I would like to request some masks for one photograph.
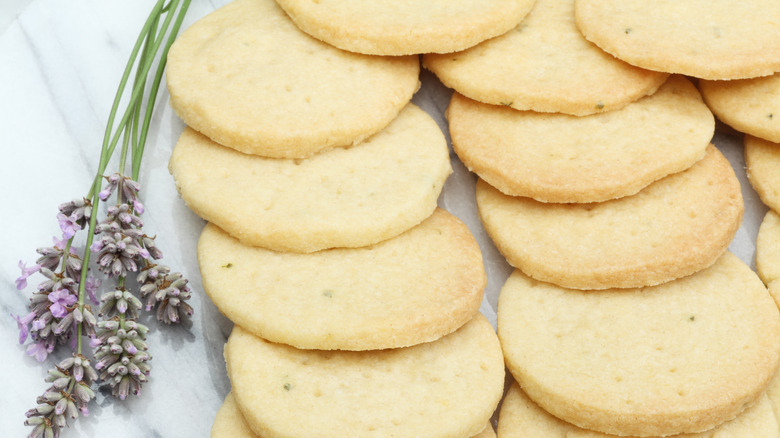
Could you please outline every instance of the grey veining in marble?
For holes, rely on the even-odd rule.
[[[59,231],[55,217],[59,203],[85,195],[93,176],[109,110],[125,60],[153,1],[89,0],[4,0],[0,5],[0,174],[2,249],[0,256],[0,378],[0,436],[18,437],[30,432],[23,424],[25,410],[34,406],[35,399],[47,386],[42,379],[54,360],[50,358],[42,365],[26,355],[19,344],[16,323],[8,314],[24,314],[29,290],[21,293],[14,288],[18,261],[34,262],[36,247],[49,245]],[[144,158],[141,181],[146,212],[144,216],[146,232],[157,235],[165,263],[184,273],[192,281],[194,315],[190,324],[179,327],[165,327],[148,318],[141,321],[154,329],[148,338],[153,359],[151,381],[145,385],[141,396],[122,403],[101,391],[91,408],[92,416],[77,420],[63,436],[162,437],[208,437],[213,417],[230,388],[221,351],[232,326],[202,292],[195,251],[196,242],[204,222],[187,209],[177,194],[167,168],[168,156],[183,126],[167,104],[166,89],[162,90]],[[454,175],[447,182],[439,203],[468,224],[482,246],[489,282],[482,310],[495,324],[495,307],[499,289],[511,271],[480,226],[474,203],[474,178],[453,154]],[[731,161],[742,181],[747,210],[744,223],[730,249],[752,266],[757,228],[766,209],[746,182],[740,137],[717,135],[715,142]],[[423,71],[423,86],[413,100],[435,118],[446,134],[447,130],[444,114],[451,93],[429,73]],[[185,27],[228,0],[194,0]]]

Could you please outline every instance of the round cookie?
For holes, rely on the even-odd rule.
[[[613,438],[617,436],[579,428],[550,415],[526,396],[515,381],[510,388],[502,404],[499,421],[499,433],[502,438],[524,437],[541,438]],[[706,432],[680,435],[675,435],[675,438],[692,438],[761,437],[771,438],[780,436],[780,431],[769,397],[762,395],[755,404],[748,408],[736,418]]]
[[[699,80],[698,86],[706,103],[719,119],[736,130],[777,143],[780,143],[780,73],[769,76],[749,79],[726,81],[715,81]]]
[[[355,147],[334,149],[303,160],[273,159],[247,155],[219,145],[191,129],[185,129],[172,153],[169,167],[182,198],[195,213],[218,226],[246,245],[263,247],[278,251],[311,252],[333,247],[361,247],[393,237],[417,225],[434,211],[438,196],[451,169],[446,140],[433,118],[411,103],[387,128]]]
[[[225,354],[234,396],[247,422],[256,433],[273,437],[326,437],[363,436],[384,437],[469,437],[482,432],[503,394],[504,364],[499,343],[491,324],[479,313],[474,319],[455,332],[436,341],[405,348],[362,352],[303,350],[262,340],[235,326],[226,346]]]
[[[766,214],[759,228],[756,244],[756,253],[755,260],[758,275],[767,286],[771,287],[772,283],[776,283],[780,285],[780,270],[780,214],[770,209]]]
[[[480,179],[477,184],[476,197],[478,210],[486,231],[510,264],[536,279],[576,289],[598,289],[648,286],[658,284],[691,274],[709,266],[726,250],[740,225],[744,208],[739,183],[730,164],[714,146],[709,146],[704,158],[685,171],[658,180],[634,195],[600,203],[578,204],[558,204],[542,203],[528,198],[506,196]]]
[[[499,37],[484,42],[467,50],[450,54],[428,54],[423,57],[423,65],[433,72],[445,85],[470,98],[485,103],[508,106],[516,109],[584,115],[616,109],[655,91],[666,80],[667,74],[648,71],[631,66],[605,53],[585,40],[574,25],[573,0],[537,0],[533,10],[516,28]]]
[[[239,409],[232,394],[230,392],[225,399],[223,404],[218,411],[213,425],[211,431],[211,438],[259,438],[249,427]],[[491,426],[488,422],[483,431],[472,438],[496,438],[496,435]]]
[[[763,203],[776,211],[780,211],[780,144],[771,142],[755,137],[749,135],[745,135],[744,142],[744,152],[747,174],[749,182],[758,194]]]
[[[607,52],[631,64],[644,68],[663,72],[678,73],[705,79],[738,79],[769,75],[780,69],[780,2],[776,0],[759,0],[748,2],[715,2],[707,0],[666,0],[649,2],[642,0],[575,0],[576,23],[583,35]]]
[[[497,433],[502,438],[544,438],[567,438],[570,432],[574,431],[578,428],[553,416],[541,408],[526,396],[517,383],[513,381],[502,402],[499,415]]]
[[[445,53],[463,50],[487,39],[503,34],[516,26],[526,15],[534,4],[534,0],[432,0],[412,2],[401,2],[390,0],[367,1],[363,0],[276,0],[302,30],[319,39],[344,50],[375,55],[404,55],[426,53]]]
[[[470,320],[479,310],[487,280],[479,247],[466,225],[445,210],[437,209],[432,216],[403,234],[368,247],[326,250],[308,254],[282,253],[243,245],[212,224],[207,225],[201,234],[198,246],[198,258],[204,289],[223,314],[245,329],[265,339],[302,348],[328,350],[369,350],[401,347],[432,341],[454,331]]]
[[[417,57],[377,57],[344,52],[302,33],[273,0],[235,0],[195,23],[178,37],[169,53],[166,73],[171,105],[185,123],[219,143],[246,153],[279,158],[302,158],[332,147],[352,145],[380,130],[395,118],[419,87],[419,61]]]
[[[780,357],[780,312],[757,275],[734,255],[727,252],[711,267],[690,276],[658,286],[625,290],[583,291],[568,289],[536,281],[515,270],[501,290],[498,305],[498,333],[509,370],[531,399],[557,417],[583,428],[618,435],[658,436],[705,431],[734,418],[761,395],[775,375]]]
[[[240,411],[231,391],[226,397],[222,405],[218,411],[212,426],[210,438],[256,438],[257,436],[250,428]]]
[[[714,133],[714,118],[694,86],[682,76],[673,76],[655,93],[618,110],[583,117],[522,111],[477,102],[454,92],[447,113],[454,150],[467,167],[491,185],[507,195],[530,197],[542,202],[566,203],[603,201],[633,194],[652,182],[668,174],[682,171],[701,159]]]

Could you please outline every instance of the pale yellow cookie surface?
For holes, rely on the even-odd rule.
[[[225,399],[216,416],[211,432],[211,438],[262,438],[262,436],[255,434],[247,424],[232,394],[230,392]],[[488,423],[483,431],[472,438],[497,438],[491,424]]]
[[[780,313],[758,276],[734,255],[727,252],[711,267],[693,275],[654,287],[622,290],[584,291],[568,289],[536,281],[515,270],[501,290],[498,305],[498,331],[508,368],[531,399],[553,415],[584,428],[617,435],[658,436],[705,431],[736,417],[762,394],[775,374],[780,356]]]
[[[516,109],[583,115],[616,109],[655,91],[666,78],[665,74],[647,71],[629,65],[605,53],[584,39],[574,24],[573,0],[537,0],[535,7],[519,26],[503,35],[461,52],[441,55],[424,55],[423,62],[425,67],[434,72],[445,85],[472,99],[486,103],[509,106]]]
[[[231,392],[226,397],[222,405],[218,411],[211,429],[211,438],[256,438],[257,436],[250,428],[244,419],[238,406]]]
[[[761,201],[775,211],[780,211],[780,144],[772,142],[748,135],[746,135],[744,141],[744,153],[748,179],[752,186],[760,196]]]
[[[409,101],[419,86],[419,60],[415,57],[375,57],[344,52],[315,39],[300,31],[273,0],[235,0],[192,25],[176,41],[169,54],[166,73],[172,106],[185,123],[219,143],[246,153],[282,158],[302,158],[331,147],[351,145],[384,128]]]
[[[712,264],[727,248],[740,225],[744,208],[739,183],[730,164],[715,147],[709,146],[704,158],[685,171],[658,180],[635,195],[599,203],[577,204],[558,204],[542,203],[528,198],[506,196],[480,179],[477,184],[477,205],[481,219],[490,237],[510,264],[536,279],[578,289],[601,289],[615,287],[636,287],[658,284],[691,274]]]
[[[379,0],[368,1],[362,0],[276,0],[300,28],[314,37],[345,50],[375,55],[404,55],[424,53],[446,53],[465,49],[485,40],[502,34],[515,27],[533,6],[535,0],[433,0],[411,1]]]
[[[243,245],[212,224],[206,226],[198,243],[198,258],[205,291],[222,313],[245,329],[265,339],[301,348],[355,350],[395,348],[431,341],[452,332],[467,322],[478,312],[487,280],[479,247],[465,224],[444,210],[437,209],[430,218],[403,234],[368,247],[326,250],[308,254],[282,253]]]
[[[543,202],[591,202],[607,200],[633,194],[652,182],[668,174],[684,170],[702,158],[714,132],[714,118],[692,83],[680,76],[672,76],[656,93],[617,110],[583,117],[522,111],[480,103],[454,92],[447,114],[454,149],[464,164],[492,186],[509,195],[530,197]]]
[[[496,433],[494,429],[493,428],[492,424],[488,423],[483,430],[483,431],[478,434],[473,437],[475,438],[496,438]]]
[[[769,76],[742,80],[722,81],[712,81],[700,80],[698,85],[707,104],[719,119],[736,130],[745,133],[774,142],[780,142],[780,73]]]
[[[504,380],[504,363],[497,337],[490,323],[480,314],[456,332],[436,341],[405,348],[366,352],[299,350],[280,344],[274,344],[256,337],[236,326],[227,343],[225,353],[228,371],[237,403],[251,428],[262,437],[335,437],[355,436],[394,437],[467,438],[482,432],[502,396]]]
[[[691,274],[712,264],[726,249],[740,226],[744,208],[738,181],[729,163],[717,149],[710,145],[704,158],[685,171],[665,177],[634,195],[600,203],[576,204],[560,204],[542,203],[528,198],[506,196],[480,179],[477,184],[477,205],[481,219],[490,237],[510,264],[536,279],[578,289],[602,289],[616,287],[636,287],[658,284]]]
[[[526,396],[515,381],[510,388],[502,404],[499,422],[499,437],[506,438],[615,438],[617,436],[580,428],[565,422],[549,414]],[[757,437],[776,438],[780,435],[780,431],[769,397],[762,395],[755,404],[748,408],[736,418],[711,430],[699,433],[674,435],[674,438],[752,438]]]
[[[765,284],[769,286],[774,282],[780,285],[780,244],[780,215],[773,210],[769,210],[765,216],[759,228],[756,245],[756,263],[757,273]]]
[[[531,400],[527,396],[520,388],[517,382],[513,382],[502,402],[498,423],[497,436],[501,438],[567,438],[569,432],[574,431],[578,428],[553,416],[541,408]]]
[[[583,35],[607,52],[634,65],[653,70],[687,75],[707,79],[738,79],[769,75],[780,69],[780,0],[758,0],[746,2],[699,0],[680,1],[676,0],[647,1],[639,0],[575,0],[576,22]]]
[[[303,160],[271,159],[247,155],[219,145],[191,129],[184,131],[172,153],[169,166],[182,198],[195,213],[218,226],[245,244],[283,251],[310,252],[333,247],[357,247],[369,245],[395,236],[417,225],[434,211],[439,193],[451,169],[445,137],[433,119],[411,103],[387,128],[355,147],[334,149]]]

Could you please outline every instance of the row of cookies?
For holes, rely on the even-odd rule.
[[[634,436],[663,436],[683,430],[703,430],[716,423],[713,411],[724,421],[703,432],[675,435],[695,438],[742,437],[780,437],[780,375],[775,371],[779,341],[776,307],[780,297],[780,216],[770,210],[759,229],[756,254],[757,275],[728,251],[712,267],[691,276],[654,287],[616,291],[579,291],[538,282],[516,271],[506,283],[499,300],[499,333],[509,369],[521,384],[515,383],[503,401],[498,426],[498,437],[514,437],[607,438],[628,433]],[[765,284],[774,300],[768,299]]]
[[[505,414],[499,422],[499,436],[575,436],[571,430],[638,436],[659,436],[706,431],[727,422],[746,422],[743,410],[761,399],[780,362],[780,313],[756,274],[726,250],[741,223],[743,207],[739,183],[728,161],[709,143],[713,134],[714,118],[693,85],[673,70],[645,71],[616,60],[585,40],[578,25],[584,2],[539,2],[516,30],[458,54],[424,56],[424,64],[455,91],[448,112],[454,149],[465,164],[478,175],[477,203],[485,228],[515,271],[500,292],[498,314],[499,333],[508,368],[519,383],[509,396],[523,388],[540,407],[573,425],[557,432],[532,430],[541,420],[526,421],[524,426],[503,426]],[[663,82],[621,101],[606,93],[586,95],[591,91],[640,87],[647,76]],[[742,436],[778,436],[777,420],[770,414],[770,435],[751,423]],[[604,74],[603,64],[623,68],[621,73]],[[589,71],[601,72],[594,86]]]
[[[509,264],[540,280],[582,290],[655,285],[697,272],[715,262],[733,238],[744,212],[738,179],[727,160],[710,144],[715,128],[714,118],[691,81],[681,76],[647,72],[617,60],[584,39],[575,25],[575,1],[540,1],[516,30],[462,52],[448,55],[425,55],[423,63],[454,90],[447,114],[454,151],[465,165],[479,176],[476,202],[485,228]],[[625,89],[638,88],[643,76],[651,76],[651,87],[641,86],[638,93],[623,93],[620,100],[575,95],[572,90],[610,89],[610,85],[625,84]],[[520,97],[526,90],[550,99],[558,93],[557,106],[537,107]],[[467,97],[479,87],[496,92],[498,100],[510,99],[502,105],[477,100],[483,97]],[[500,61],[506,63],[500,75],[506,82],[494,80],[485,71]],[[505,62],[512,55],[531,60],[536,69],[526,69],[522,63]],[[562,72],[557,76],[538,79],[546,72]],[[462,82],[452,82],[450,77],[461,75]],[[571,71],[584,73],[572,78]],[[590,107],[590,114],[579,111]],[[590,76],[591,70],[603,74]]]
[[[208,222],[199,239],[198,257],[204,289],[219,310],[236,324],[224,350],[232,391],[211,433],[216,437],[250,433],[260,436],[412,436],[451,437],[491,436],[493,429],[488,423],[503,393],[504,362],[496,332],[479,312],[486,281],[480,249],[465,224],[435,204],[451,168],[446,141],[436,122],[409,101],[419,85],[419,61],[416,56],[392,58],[348,53],[313,39],[300,31],[272,0],[237,0],[205,17],[182,34],[170,51],[168,73],[171,104],[187,125],[172,153],[169,166],[180,194],[190,208]]]

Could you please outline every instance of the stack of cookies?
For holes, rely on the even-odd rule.
[[[476,201],[485,229],[514,270],[501,291],[498,304],[498,332],[508,369],[515,380],[503,404],[498,425],[498,437],[603,437],[614,436],[779,437],[780,398],[775,377],[780,361],[780,312],[763,282],[776,289],[780,277],[779,220],[772,212],[762,226],[757,261],[761,278],[727,249],[741,223],[744,208],[739,183],[729,163],[711,143],[715,120],[708,106],[720,88],[741,87],[733,80],[780,72],[780,4],[776,0],[746,4],[666,1],[537,0],[532,11],[514,30],[459,53],[424,55],[423,64],[455,91],[447,112],[454,149],[462,161],[478,175]],[[764,200],[780,193],[779,169],[766,154],[780,152],[780,146],[747,139],[746,155],[751,179]],[[746,102],[762,130],[779,111]],[[700,79],[706,102],[689,78]],[[736,107],[722,98],[724,113]]]
[[[172,106],[186,124],[168,164],[182,198],[192,210],[208,222],[199,239],[198,256],[204,289],[215,305],[235,324],[224,351],[232,390],[214,422],[213,437],[486,437],[495,436],[490,420],[504,391],[504,361],[496,331],[479,311],[487,281],[480,249],[466,225],[436,204],[451,169],[447,141],[433,119],[409,101],[420,86],[418,53],[461,50],[514,28],[532,7],[532,0],[461,1],[424,10],[408,5],[395,10],[395,2],[357,2],[236,0],[196,22],[180,36],[168,55],[167,79]],[[350,20],[355,28],[337,18],[347,15],[381,19],[375,22]],[[374,13],[375,6],[396,14]],[[411,14],[422,21],[408,23]]]
[[[170,51],[167,76],[172,106],[187,125],[168,165],[186,204],[208,222],[199,239],[198,256],[204,288],[215,305],[236,324],[224,350],[232,388],[214,422],[212,437],[495,437],[490,421],[504,390],[504,363],[514,378],[500,410],[498,437],[780,437],[780,314],[770,292],[780,299],[780,214],[780,109],[776,102],[780,93],[780,2],[771,0],[746,4],[631,0],[460,0],[417,2],[345,0],[235,0],[186,30]],[[424,66],[453,91],[447,114],[454,152],[478,177],[475,204],[487,233],[515,271],[502,288],[498,304],[498,336],[479,310],[487,281],[479,247],[465,224],[436,204],[451,169],[446,138],[433,120],[409,101],[420,86],[420,55]],[[770,209],[759,232],[755,272],[727,250],[745,214],[739,183],[730,164],[711,143],[715,127],[714,115],[746,136],[745,153],[749,179]]]

